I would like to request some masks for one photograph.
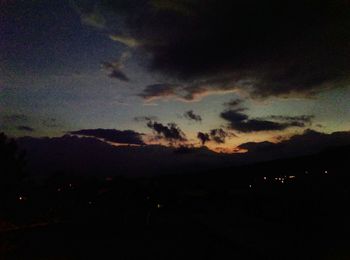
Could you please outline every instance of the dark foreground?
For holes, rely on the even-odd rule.
[[[334,260],[350,259],[350,188],[349,175],[346,169],[349,154],[347,149],[339,161],[331,160],[329,154],[312,157],[277,162],[233,169],[224,169],[217,173],[204,173],[199,176],[185,176],[179,175],[153,178],[133,179],[118,177],[102,179],[75,177],[71,175],[59,174],[44,181],[24,183],[2,206],[0,229],[0,259],[260,259],[301,259]]]
[[[341,190],[332,190],[332,193],[311,190],[293,191],[295,187],[288,183],[282,191],[280,186],[268,190],[249,190],[254,188],[232,190],[232,195],[227,192],[210,194],[199,190],[187,191],[179,199],[168,198],[161,200],[145,194],[127,198],[123,203],[113,189],[98,196],[96,200],[77,203],[77,195],[69,194],[76,201],[69,205],[61,205],[51,209],[52,213],[44,212],[42,208],[30,209],[32,217],[22,218],[26,215],[25,203],[30,203],[28,198],[19,208],[12,224],[3,229],[0,236],[0,259],[223,259],[227,257],[231,259],[350,259],[350,227],[348,207],[348,194]],[[62,202],[69,204],[68,199]],[[33,219],[29,224],[27,219]],[[49,200],[55,201],[54,197]]]

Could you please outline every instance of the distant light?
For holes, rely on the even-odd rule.
[[[296,176],[289,176],[290,179],[296,178]]]
[[[70,182],[69,187],[72,187],[72,184]]]
[[[308,174],[308,171],[305,171],[305,174]]]
[[[59,188],[58,187],[57,192],[60,192],[61,190],[61,188]]]
[[[326,171],[324,171],[325,174],[329,174],[328,173],[327,169]]]
[[[264,177],[264,180],[268,179],[266,178],[268,177]]]
[[[252,185],[249,185],[249,188],[252,188]]]
[[[281,182],[283,185],[284,181],[284,180],[282,180]]]
[[[87,203],[90,205],[93,203],[90,201]]]
[[[157,208],[160,208],[164,206],[160,204],[157,204]]]
[[[23,196],[19,196],[18,198],[20,201],[24,201],[27,200],[27,197]]]

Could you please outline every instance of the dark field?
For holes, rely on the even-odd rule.
[[[347,169],[350,147],[333,148],[314,155],[221,169],[194,174],[154,175],[150,177],[131,178],[123,176],[99,177],[104,173],[98,173],[94,176],[83,176],[72,173],[59,173],[45,177],[21,176],[17,170],[20,160],[18,156],[16,160],[3,160],[3,167],[9,175],[3,174],[0,217],[0,259],[272,259],[350,259],[350,178]]]
[[[134,179],[119,177],[103,179],[73,177],[65,175],[56,175],[42,183],[34,182],[25,184],[7,205],[2,218],[8,224],[3,224],[1,235],[1,259],[226,259],[350,259],[349,179],[340,166],[325,170],[312,164],[312,158],[306,158],[310,165],[308,171],[299,171],[291,166],[286,168],[287,174],[280,174],[280,167],[286,164],[293,165],[295,161],[283,161],[233,169],[242,173],[227,174],[228,169],[224,169],[221,174],[213,173],[204,173],[200,179],[196,176],[172,176]],[[260,171],[272,165],[274,170],[267,174]]]

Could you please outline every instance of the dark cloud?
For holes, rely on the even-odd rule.
[[[155,116],[136,116],[138,117],[134,117],[134,121],[139,122],[144,122],[153,121],[157,120],[157,117]]]
[[[184,114],[184,117],[188,119],[189,120],[198,121],[196,122],[201,122],[202,120],[201,116],[194,113],[193,110],[188,110],[190,111],[186,111]]]
[[[204,146],[206,142],[210,141],[210,138],[208,133],[198,132],[197,137],[200,141],[203,146]]]
[[[223,104],[229,108],[235,108],[241,105],[244,101],[241,99],[233,99]]]
[[[109,71],[109,77],[118,79],[125,82],[129,82],[130,80],[126,74],[122,71],[122,67],[119,63],[115,62],[116,63],[107,62],[103,62],[102,65],[103,68]]]
[[[219,129],[214,129],[210,130],[210,133],[209,133],[211,140],[219,144],[225,143],[226,138],[230,136],[230,134],[221,128],[217,128]]]
[[[109,75],[109,77],[118,79],[122,81],[128,82],[129,80],[130,79],[126,76],[125,72],[124,74],[121,70],[115,70],[115,69],[111,71]]]
[[[293,121],[306,123],[311,124],[315,116],[313,115],[309,115],[291,116],[285,116],[277,115],[273,115],[269,117],[271,119],[281,121],[293,122]]]
[[[82,129],[84,130],[72,131],[68,134],[83,136],[100,138],[111,142],[125,144],[144,145],[144,143],[142,139],[142,134],[139,133],[131,130],[126,130],[106,129]]]
[[[181,142],[186,141],[186,139],[185,135],[181,129],[174,123],[169,123],[166,125],[153,121],[149,121],[147,124],[147,128],[148,127],[154,131],[158,136],[158,138],[162,138],[170,142]]]
[[[248,154],[257,158],[266,159],[271,159],[281,157],[298,156],[315,152],[318,152],[325,148],[337,146],[348,145],[350,144],[350,132],[335,132],[330,134],[322,133],[313,130],[307,129],[301,134],[295,135],[288,139],[287,140],[283,140],[277,143],[267,142],[251,142],[242,144],[237,148],[248,150]]]
[[[244,121],[248,119],[248,116],[242,112],[245,110],[239,109],[234,109],[236,110],[230,109],[230,110],[226,110],[220,114],[221,117],[226,120],[230,122],[231,124],[231,122],[235,123],[236,122],[240,122]]]
[[[248,132],[269,131],[274,131],[283,130],[292,127],[305,127],[311,123],[313,116],[309,115],[295,116],[296,117],[288,116],[271,116],[267,119],[261,118],[252,119],[244,113],[245,109],[241,108],[236,109],[230,109],[223,111],[220,115],[224,120],[228,121],[230,128],[238,131],[248,133]]]
[[[20,125],[22,126],[18,126],[17,129],[18,130],[28,132],[33,132],[36,130],[34,128],[24,125]]]
[[[98,6],[99,13],[106,9],[112,16],[105,15],[106,23],[110,34],[119,35],[119,42],[125,44],[126,40],[139,43],[139,47],[152,56],[150,69],[168,76],[170,83],[172,78],[182,84],[172,85],[166,94],[192,99],[200,92],[231,90],[238,88],[248,88],[255,95],[262,96],[295,94],[302,95],[312,95],[322,90],[343,86],[349,82],[350,58],[349,46],[350,34],[350,2],[342,0],[290,0],[286,1],[272,0],[265,1],[257,0],[225,0],[221,1],[205,0],[175,0],[171,1],[145,0],[131,0],[127,1],[117,0],[102,0]],[[147,86],[145,98],[160,96],[166,92],[151,91]]]
[[[197,137],[201,142],[203,146],[206,142],[210,141],[214,142],[218,144],[222,144],[226,142],[226,138],[232,137],[236,135],[221,128],[216,128],[218,129],[211,129],[209,132],[209,133],[198,132]]]
[[[142,93],[141,93],[138,95],[147,100],[157,97],[167,97],[175,95],[175,90],[177,87],[178,86],[173,84],[169,84],[163,83],[165,84],[157,84],[149,85],[144,89]]]
[[[233,86],[230,81],[232,81],[230,77],[216,77],[209,79],[200,79],[185,83],[179,84],[172,84],[166,83],[149,85],[138,95],[147,100],[152,99],[172,97],[175,97],[181,100],[190,101],[197,100],[211,92],[219,92],[232,91],[233,89],[237,89],[237,86]],[[213,85],[218,86],[213,89]]]

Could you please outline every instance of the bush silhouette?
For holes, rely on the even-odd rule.
[[[14,139],[9,139],[4,133],[0,133],[0,196],[1,194],[0,200],[4,199],[8,195],[17,188],[24,176],[24,169],[23,169],[25,161],[24,158],[24,153],[20,151]]]

